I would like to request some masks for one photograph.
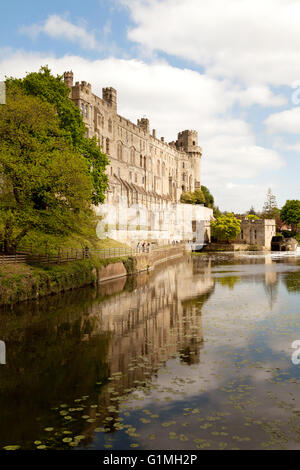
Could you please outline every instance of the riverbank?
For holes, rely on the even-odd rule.
[[[185,245],[166,247],[147,253],[143,253],[133,256],[119,258],[107,259],[92,258],[87,260],[83,260],[71,262],[59,265],[18,264],[0,265],[0,305],[10,305],[27,300],[37,299],[40,297],[78,288],[89,285],[93,285],[145,271],[153,270],[159,264],[165,261],[179,257],[183,255],[185,251]]]

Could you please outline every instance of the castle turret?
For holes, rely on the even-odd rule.
[[[73,82],[74,76],[72,71],[68,71],[64,72],[64,81],[66,85],[70,88],[74,87],[73,86]]]
[[[192,161],[192,165],[194,169],[194,173],[195,177],[194,182],[194,188],[201,188],[200,180],[201,170],[200,165],[202,154],[202,149],[198,145],[198,135],[197,131],[191,130],[186,130],[178,133],[178,140],[176,141],[176,145],[177,149],[188,153]]]
[[[147,118],[140,118],[142,119],[138,119],[137,122],[138,127],[140,127],[145,133],[149,134],[150,130],[150,126],[149,121]]]
[[[103,101],[105,101],[109,107],[110,107],[115,111],[117,111],[117,92],[114,88],[110,87],[108,87],[102,89],[102,97]]]

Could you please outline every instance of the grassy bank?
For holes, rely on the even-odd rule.
[[[18,264],[0,265],[0,305],[11,305],[18,302],[31,299],[36,299],[42,296],[54,294],[61,292],[96,283],[101,269],[111,264],[122,262],[128,274],[135,272],[136,260],[130,256],[125,258],[119,258],[100,260],[102,259],[91,259],[67,263],[60,265],[38,265]]]

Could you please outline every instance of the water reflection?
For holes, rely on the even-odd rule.
[[[300,337],[300,321],[297,315],[297,293],[299,289],[299,267],[297,258],[277,259],[259,254],[221,254],[189,257],[162,265],[154,272],[107,283],[97,289],[87,288],[19,305],[12,310],[1,310],[0,332],[7,349],[7,364],[0,367],[0,446],[17,445],[29,449],[44,446],[61,449],[70,447],[123,448],[139,446],[143,448],[235,448],[259,447],[266,437],[277,425],[269,420],[279,416],[283,411],[273,403],[268,394],[276,384],[276,400],[284,401],[281,385],[288,387],[290,397],[295,393],[291,381],[298,385],[298,369],[292,368],[289,359],[291,341]],[[297,425],[286,411],[286,423],[281,416],[282,435],[286,436],[288,425],[297,430]],[[256,411],[264,410],[269,421],[259,423]],[[283,442],[271,440],[270,446],[281,447]],[[292,418],[295,407],[300,405],[295,397],[292,409]]]

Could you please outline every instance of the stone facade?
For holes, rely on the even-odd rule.
[[[138,119],[136,125],[117,113],[117,91],[113,88],[103,88],[101,99],[92,92],[91,85],[85,81],[73,83],[73,72],[64,72],[64,81],[70,89],[70,98],[80,109],[86,128],[87,137],[96,136],[103,151],[109,156],[110,164],[107,168],[109,179],[109,188],[107,196],[107,203],[116,202],[122,194],[128,195],[129,203],[144,199],[144,203],[166,200],[174,202],[179,202],[182,191],[193,191],[200,186],[200,162],[203,150],[198,146],[198,135],[196,131],[186,130],[179,133],[176,141],[167,143],[162,136],[159,140],[154,129],[150,135],[150,127],[149,120],[145,118]]]
[[[193,191],[200,186],[200,165],[202,150],[198,145],[198,135],[196,131],[186,130],[179,132],[177,140],[169,143],[165,142],[163,137],[157,139],[155,129],[151,134],[149,120],[143,117],[135,124],[117,113],[117,91],[113,88],[103,88],[101,98],[94,94],[90,84],[84,81],[74,83],[73,72],[64,72],[64,80],[70,91],[70,98],[80,110],[86,127],[86,137],[96,137],[103,152],[107,154],[110,162],[107,168],[109,183],[105,204],[94,208],[102,220],[98,227],[98,236],[102,238],[109,237],[133,245],[142,240],[156,243],[165,244],[174,241],[191,241],[198,237],[199,227],[195,222],[205,220],[203,237],[210,239],[210,220],[213,216],[212,210],[202,206],[197,207],[179,203],[183,191]]]
[[[258,245],[264,247],[268,250],[271,250],[271,243],[272,239],[276,234],[276,224],[275,220],[271,219],[265,219],[253,220],[243,219],[241,222],[241,231],[239,235],[235,241],[237,243],[242,243],[252,245]]]

